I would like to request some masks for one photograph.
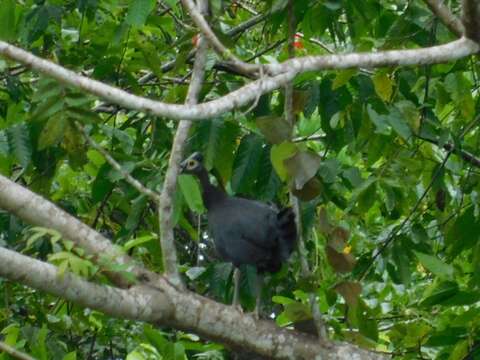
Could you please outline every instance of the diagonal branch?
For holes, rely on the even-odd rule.
[[[103,285],[94,284],[68,272],[60,273],[55,266],[4,248],[0,246],[0,275],[12,281],[18,282],[74,302],[82,306],[98,310],[115,317],[134,320],[155,321],[165,320],[173,310],[171,302],[164,294],[139,287],[125,290]]]
[[[257,15],[234,27],[229,30],[225,33],[226,36],[233,37],[241,33],[258,24],[270,16],[272,12],[268,11],[267,12]],[[166,73],[174,68],[176,63],[177,63],[177,59],[172,59],[174,60],[169,61],[161,66],[160,69],[162,73]],[[156,77],[155,73],[150,72],[139,79],[139,83],[142,84],[146,83]],[[195,54],[196,50],[192,49],[187,56],[187,59],[190,61]],[[216,63],[214,67],[218,66]]]
[[[177,267],[177,259],[174,239],[173,226],[173,202],[179,170],[179,164],[183,156],[183,152],[190,128],[192,123],[183,119],[179,124],[173,143],[168,166],[165,176],[165,180],[160,198],[159,209],[160,237],[161,244],[165,269],[175,283],[180,284],[181,282]],[[192,76],[186,99],[186,105],[193,105],[197,103],[199,95],[204,79],[207,50],[207,44],[202,35],[199,40]],[[199,0],[205,9],[208,4],[207,0]]]
[[[66,212],[46,200],[40,196],[32,192],[1,175],[0,176],[0,207],[22,219],[28,223],[57,230],[63,237],[72,241],[92,255],[98,260],[100,256],[105,257],[119,264],[132,264],[131,259],[119,248],[113,246],[111,242],[100,234]],[[126,287],[130,285],[121,275],[111,274],[111,278],[115,284],[121,287]],[[133,272],[139,277],[148,277],[145,270],[132,265],[128,270]]]
[[[308,56],[288,60],[283,63],[264,65],[269,74],[279,74],[271,77],[263,77],[240,88],[218,99],[196,105],[185,105],[169,104],[134,95],[120,89],[77,74],[51,62],[37,57],[30,53],[0,40],[0,55],[24,64],[59,81],[64,84],[73,86],[129,109],[139,110],[155,115],[180,120],[200,120],[214,117],[247,104],[256,100],[259,96],[277,89],[293,79],[297,74],[309,71],[341,69],[364,67],[372,68],[377,67],[417,65],[440,63],[456,60],[477,53],[480,46],[472,40],[461,38],[461,39],[442,45],[418,49],[382,51],[373,53],[353,53],[341,55]]]
[[[207,22],[204,17],[197,8],[193,0],[181,0],[182,3],[188,11],[192,19],[205,37],[219,55],[226,58],[231,60],[233,65],[237,68],[244,73],[249,73],[258,72],[259,66],[246,63],[241,60],[234,55],[230,50],[225,47],[212,30]]]
[[[443,2],[443,0],[424,0],[424,1],[430,9],[443,23],[450,31],[459,37],[463,36],[465,29],[462,23],[449,9]]]
[[[83,135],[90,145],[95,149],[100,152],[109,164],[122,175],[125,180],[139,192],[148,196],[154,200],[159,201],[161,196],[156,192],[146,187],[136,179],[117,162],[108,152],[91,138],[88,134],[84,128],[80,123],[76,122],[75,124],[77,128]]]
[[[0,341],[0,352],[3,352],[10,355],[12,358],[20,360],[36,360],[36,359],[27,354],[22,352],[14,347],[9,345],[6,343],[2,341]]]

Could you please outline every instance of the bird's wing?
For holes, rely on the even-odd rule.
[[[272,208],[265,204],[252,201],[245,201],[243,202],[236,202],[234,213],[230,218],[232,222],[231,225],[232,230],[241,235],[242,239],[258,247],[266,250],[275,247],[277,243],[278,233],[276,217],[276,213]]]

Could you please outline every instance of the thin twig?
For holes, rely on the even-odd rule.
[[[217,53],[222,56],[232,61],[232,64],[237,67],[243,72],[248,73],[256,73],[259,69],[258,65],[249,64],[241,60],[234,55],[232,51],[225,47],[212,30],[202,14],[198,10],[193,0],[181,0],[183,4],[188,11],[192,19],[197,26],[205,37],[209,42]]]
[[[143,194],[149,197],[158,202],[160,199],[160,194],[146,187],[136,179],[117,162],[105,149],[96,142],[89,135],[85,129],[80,123],[76,122],[75,124],[77,128],[83,135],[89,144],[96,150],[102,154],[102,155],[111,166],[121,174],[124,179],[138,191]]]
[[[424,199],[431,189],[436,180],[441,173],[446,163],[453,152],[455,148],[451,148],[447,153],[444,159],[433,175],[431,180],[426,188],[420,197],[416,202],[414,206],[405,219],[401,223],[398,227],[393,228],[388,235],[370,261],[368,266],[361,272],[360,279],[363,280],[365,278],[373,264],[380,254],[391,244],[395,237],[411,219],[413,215],[417,210],[420,206]],[[480,114],[472,121],[466,126],[459,136],[459,139],[463,138],[480,120]]]

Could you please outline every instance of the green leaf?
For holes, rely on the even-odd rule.
[[[77,360],[77,355],[76,351],[73,351],[69,353],[64,356],[62,360]]]
[[[393,91],[393,84],[392,80],[388,77],[388,75],[384,73],[378,72],[373,76],[372,81],[373,81],[375,90],[377,94],[383,101],[388,102],[391,98]]]
[[[289,142],[284,142],[284,143],[277,145],[272,146],[271,151],[271,161],[274,168],[278,175],[283,181],[287,180],[288,175],[288,171],[284,163],[286,159],[290,158],[296,154],[298,150],[297,146],[293,143]]]
[[[308,305],[298,302],[294,302],[285,304],[284,307],[284,313],[287,318],[292,322],[298,322],[310,319],[312,318],[312,316],[310,308]]]
[[[29,129],[26,124],[22,123],[11,127],[7,129],[7,133],[9,140],[10,147],[13,151],[12,152],[17,160],[23,168],[26,168],[30,163],[32,155],[32,148],[31,146]]]
[[[157,236],[152,234],[153,235],[147,235],[138,237],[134,239],[127,241],[123,246],[124,251],[127,252],[131,249],[136,247],[138,246],[157,239]]]
[[[255,134],[245,135],[240,144],[234,161],[234,167],[231,182],[232,190],[236,193],[249,194],[252,190],[259,172],[263,170],[259,168],[261,155],[264,150],[262,138]]]
[[[332,83],[332,90],[335,90],[343,86],[348,83],[351,78],[356,75],[358,70],[356,69],[348,69],[344,70],[338,71],[336,76],[333,82]]]
[[[125,229],[129,230],[133,230],[139,225],[142,216],[146,208],[148,203],[148,199],[146,195],[142,194],[135,198],[132,202],[128,216],[125,222]]]
[[[461,112],[463,117],[467,119],[471,119],[475,113],[475,103],[472,94],[470,90],[472,85],[470,81],[459,71],[448,74],[445,78],[445,89],[449,92],[455,103],[457,107]]]
[[[376,127],[376,133],[388,135],[390,133],[388,120],[385,116],[381,115],[378,114],[371,106],[372,105],[368,105],[367,108],[367,112],[371,121]]]
[[[189,175],[180,175],[178,178],[179,187],[186,202],[190,210],[194,212],[200,214],[204,214],[205,210],[201,193],[198,183],[193,176]]]
[[[448,247],[448,252],[451,257],[455,257],[464,250],[469,249],[479,243],[480,235],[480,220],[475,215],[474,210],[474,206],[469,206],[456,220],[447,233],[446,240],[446,244]]]
[[[11,41],[15,39],[15,0],[2,0],[0,8],[0,40]]]
[[[0,155],[7,156],[9,155],[9,150],[10,152],[9,146],[7,134],[2,130],[0,130]]]
[[[412,133],[410,128],[405,120],[405,118],[400,112],[400,111],[395,108],[390,108],[390,112],[386,118],[387,122],[391,125],[395,132],[400,136],[407,142],[411,142],[412,137]]]
[[[66,127],[68,123],[64,116],[61,113],[57,115],[49,118],[49,119],[43,128],[38,140],[38,149],[43,150],[48,147],[58,144],[63,138]]]
[[[453,349],[453,350],[448,358],[448,360],[461,360],[466,359],[468,354],[469,354],[470,345],[469,341],[465,339],[466,340],[461,340],[457,343]]]
[[[149,15],[153,9],[155,4],[155,0],[132,0],[129,7],[127,15],[125,20],[128,25],[140,27],[144,25]]]
[[[435,275],[442,278],[452,278],[454,273],[454,269],[452,266],[445,263],[435,256],[422,253],[415,251],[415,254],[423,266]]]
[[[443,282],[436,281],[425,290],[424,297],[420,304],[422,306],[429,307],[434,305],[441,304],[456,295],[459,291],[458,284],[452,281],[441,281]]]
[[[109,180],[107,176],[111,169],[109,164],[105,163],[105,164],[101,166],[95,179],[93,182],[91,189],[92,200],[95,202],[99,202],[104,199],[105,196],[110,193],[110,191],[114,188],[114,184]]]
[[[286,119],[282,116],[274,116],[271,115],[267,116],[263,116],[256,119],[257,126],[265,137],[267,141],[273,144],[279,144],[289,139],[292,131],[291,126]]]

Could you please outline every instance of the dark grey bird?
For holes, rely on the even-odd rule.
[[[224,260],[233,264],[235,268],[234,275],[234,281],[235,287],[233,304],[238,307],[239,301],[239,295],[240,275],[239,266],[246,264],[255,266],[257,271],[257,299],[255,312],[258,317],[260,297],[260,283],[264,272],[273,273],[279,271],[283,263],[288,259],[296,244],[297,234],[294,214],[291,208],[286,208],[279,210],[273,205],[262,202],[228,195],[221,189],[210,182],[208,173],[203,164],[203,156],[196,151],[181,163],[181,172],[194,175],[199,179],[202,189],[202,196],[207,212],[209,232],[214,241],[217,252]]]

